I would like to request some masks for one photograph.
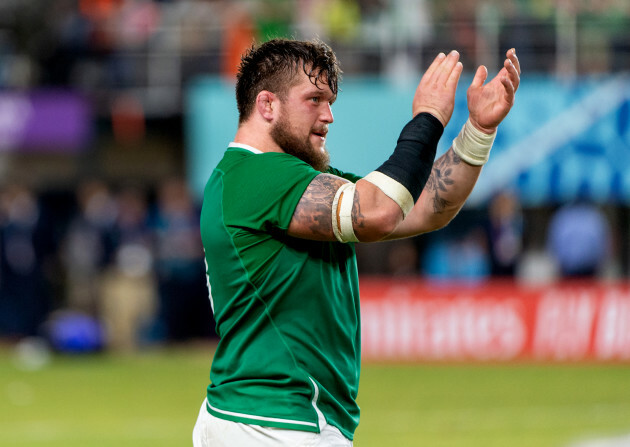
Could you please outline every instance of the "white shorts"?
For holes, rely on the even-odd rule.
[[[303,431],[260,426],[241,423],[220,419],[207,412],[205,399],[200,410],[198,419],[193,430],[193,447],[352,447],[353,443],[348,439],[335,427],[328,424],[320,417],[320,433],[315,433]]]

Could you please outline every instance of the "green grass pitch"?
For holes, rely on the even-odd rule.
[[[362,418],[355,440],[355,447],[397,446],[478,447],[508,446],[513,447],[563,447],[580,440],[630,434],[630,367],[626,365],[547,365],[525,364],[494,365],[378,364],[367,363],[363,367],[359,402],[362,408]],[[190,446],[192,429],[206,386],[212,351],[210,346],[162,349],[133,355],[100,355],[81,357],[54,356],[45,367],[34,370],[23,370],[15,360],[13,350],[6,346],[0,349],[0,446],[99,447],[104,446],[131,447]]]

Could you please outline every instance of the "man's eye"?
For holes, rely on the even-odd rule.
[[[312,97],[311,100],[315,103],[319,103],[320,99],[319,97]]]

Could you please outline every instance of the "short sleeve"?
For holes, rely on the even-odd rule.
[[[326,172],[343,178],[352,182],[355,183],[362,178],[361,176],[351,173],[345,172],[335,168],[331,167],[330,166]]]

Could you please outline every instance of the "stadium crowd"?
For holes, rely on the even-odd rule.
[[[444,2],[433,0],[265,0],[53,0],[43,3],[37,0],[6,0],[0,6],[0,86],[7,88],[30,88],[43,85],[68,85],[96,94],[105,87],[113,90],[141,86],[147,83],[182,82],[201,73],[235,74],[235,62],[252,40],[274,36],[318,36],[333,45],[343,61],[345,73],[387,73],[395,62],[402,66],[401,55],[418,63],[434,54],[436,48],[459,48],[463,62],[474,62],[492,52],[503,54],[510,42],[518,42],[520,54],[530,71],[555,72],[558,68],[561,46],[572,43],[561,39],[564,34],[575,34],[576,68],[580,73],[624,70],[630,67],[628,54],[630,6],[623,0],[576,1],[552,0],[499,0]],[[181,69],[179,74],[172,73],[173,63]]]
[[[39,197],[30,188],[17,184],[7,184],[0,190],[0,335],[11,337],[54,335],[50,332],[62,330],[63,321],[83,319],[95,322],[103,332],[89,345],[95,347],[104,342],[105,333],[110,347],[128,350],[143,344],[211,336],[214,332],[205,282],[203,255],[199,232],[199,211],[182,179],[169,177],[152,192],[131,186],[114,189],[104,181],[93,179],[83,181],[78,185],[75,197]]]

